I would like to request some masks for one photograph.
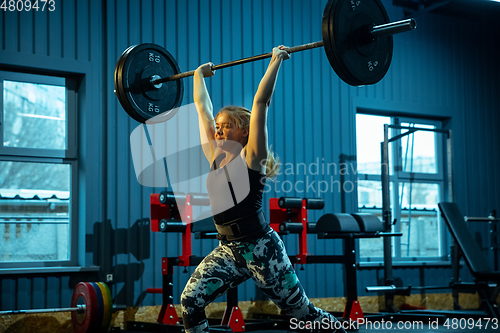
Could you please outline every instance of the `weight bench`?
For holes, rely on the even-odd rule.
[[[496,304],[496,299],[500,291],[500,271],[492,271],[487,261],[465,222],[464,217],[461,213],[459,208],[456,203],[442,202],[438,205],[444,219],[454,239],[462,251],[467,265],[474,278],[475,286],[484,306],[489,314],[494,318],[499,318],[498,306]],[[459,283],[453,284],[459,286]],[[490,283],[494,283],[493,287]]]

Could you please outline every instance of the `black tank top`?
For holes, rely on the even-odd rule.
[[[212,165],[211,170],[207,178],[207,188],[215,223],[222,225],[255,212],[262,208],[263,191],[265,186],[266,176],[260,172],[249,168],[244,159],[239,155],[231,161],[221,168],[218,167],[226,155],[224,153],[217,156]]]

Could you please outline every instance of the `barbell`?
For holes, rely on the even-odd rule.
[[[74,289],[71,302],[71,307],[67,308],[41,309],[20,310],[0,311],[0,315],[23,314],[47,313],[56,312],[71,312],[72,325],[75,333],[93,333],[108,332],[112,317],[113,309],[113,302],[110,291],[105,283],[97,282],[79,282]]]
[[[371,85],[380,81],[388,71],[392,59],[394,34],[416,29],[416,21],[412,18],[391,23],[381,0],[329,0],[324,10],[322,20],[322,41],[286,48],[291,53],[323,47],[331,66],[340,78],[348,84],[355,86]],[[117,61],[114,75],[115,93],[123,108],[132,118],[142,123],[161,114],[161,121],[167,120],[174,116],[182,101],[183,91],[183,84],[180,79],[194,75],[195,71],[181,72],[175,58],[161,46],[150,43],[131,46],[125,50]],[[272,53],[263,54],[232,61],[212,66],[213,70],[221,69],[272,57]]]

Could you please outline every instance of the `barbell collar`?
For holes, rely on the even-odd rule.
[[[417,25],[415,20],[412,18],[404,20],[395,22],[391,22],[386,24],[376,25],[371,28],[369,33],[373,39],[375,39],[383,36],[392,35],[399,33],[410,31],[415,29]]]

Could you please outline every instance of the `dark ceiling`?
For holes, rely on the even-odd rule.
[[[489,0],[393,0],[393,5],[402,7],[406,17],[415,17],[420,15],[424,15],[428,13],[433,13],[462,18],[482,20],[486,19],[500,22],[500,2]]]

